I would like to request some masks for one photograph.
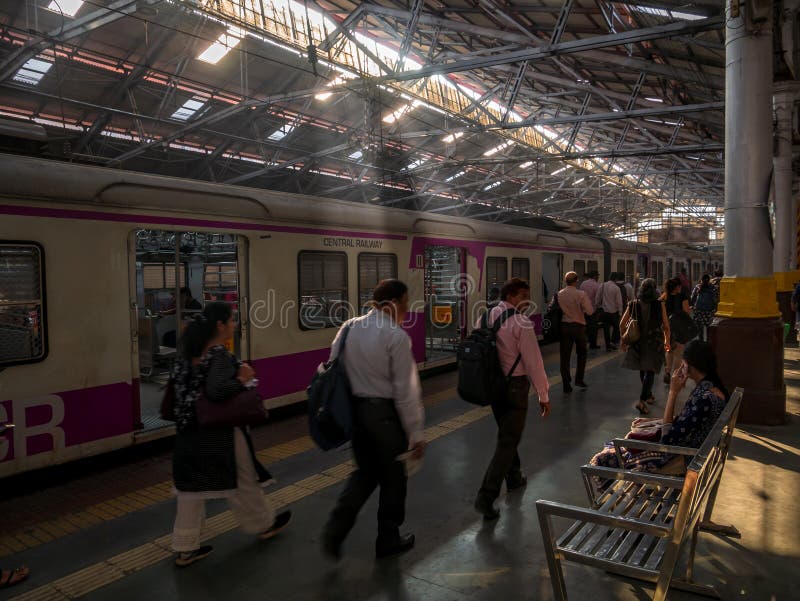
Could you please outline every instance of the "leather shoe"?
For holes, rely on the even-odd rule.
[[[474,506],[477,511],[483,515],[484,520],[494,520],[499,518],[500,512],[494,507],[493,502],[480,497],[475,502]]]
[[[572,386],[569,384],[565,384],[564,383],[563,388],[564,393],[571,393],[573,390]]]
[[[506,480],[507,491],[511,492],[512,491],[526,486],[527,482],[527,478],[522,475],[518,475],[518,476],[510,478]]]
[[[575,385],[582,388],[587,388],[588,386],[585,381],[582,380],[578,381],[576,379]]]
[[[399,539],[390,545],[383,545],[380,541],[376,541],[376,558],[383,558],[404,553],[413,548],[415,541],[415,537],[412,533],[405,535],[400,535]]]

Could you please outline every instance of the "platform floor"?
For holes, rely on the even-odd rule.
[[[210,557],[187,569],[175,569],[168,546],[175,502],[170,496],[169,453],[165,448],[146,457],[125,457],[122,465],[91,464],[83,471],[65,467],[64,474],[48,472],[48,482],[34,476],[3,482],[0,511],[0,565],[28,565],[33,572],[27,583],[0,592],[0,599],[77,599],[120,601],[144,599],[331,600],[425,600],[435,601],[517,599],[546,600],[553,598],[534,502],[543,498],[585,506],[586,500],[578,468],[608,439],[624,434],[636,411],[632,408],[638,393],[638,374],[620,368],[621,355],[592,351],[587,379],[589,390],[562,395],[556,360],[550,348],[546,362],[551,378],[553,413],[546,421],[531,410],[520,452],[529,483],[524,490],[499,499],[500,520],[486,524],[472,508],[475,493],[493,449],[496,427],[487,409],[473,407],[455,398],[453,372],[424,380],[429,446],[423,470],[410,480],[405,530],[416,533],[417,547],[400,558],[376,561],[373,556],[377,494],[367,505],[344,547],[345,557],[338,565],[323,558],[319,548],[319,532],[351,467],[349,451],[319,452],[304,434],[304,418],[299,416],[266,425],[256,431],[256,445],[279,484],[266,490],[276,504],[290,506],[295,522],[271,542],[258,542],[238,532],[224,502],[208,502],[207,537],[216,549]],[[800,351],[786,349],[789,423],[783,427],[738,427],[714,515],[715,521],[735,524],[743,533],[740,541],[701,535],[697,554],[696,579],[716,585],[723,599],[796,600],[800,547]],[[566,568],[567,589],[572,600],[640,600],[652,598],[652,586],[570,564]],[[663,409],[666,387],[657,385],[655,412]],[[674,590],[668,597],[675,601],[701,598]],[[7,482],[23,490],[22,494],[9,492]]]

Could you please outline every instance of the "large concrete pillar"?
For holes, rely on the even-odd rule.
[[[739,420],[744,423],[782,423],[785,419],[785,389],[783,379],[783,330],[776,300],[776,281],[773,275],[773,253],[767,207],[772,166],[772,2],[726,3],[726,81],[725,218],[725,274],[721,287],[721,300],[710,336],[719,356],[720,374],[728,387],[743,386],[745,394]],[[739,10],[738,14],[731,14],[731,6]]]
[[[797,217],[793,194],[794,174],[792,168],[792,110],[797,91],[797,82],[791,81],[775,82],[773,102],[775,115],[775,153],[774,162],[775,218],[776,228],[773,261],[773,268],[777,286],[777,296],[779,307],[784,322],[794,325],[795,317],[790,305],[791,295],[795,285],[800,279],[800,272],[796,268],[796,258],[794,252],[794,243],[797,231]]]

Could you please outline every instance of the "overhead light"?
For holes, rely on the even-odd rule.
[[[556,175],[568,169],[569,167],[570,166],[565,166],[551,173],[551,175]]]
[[[528,161],[518,166],[521,169],[525,169],[533,165],[533,163],[532,161]]]
[[[241,39],[244,35],[244,31],[236,27],[230,27],[227,31],[221,34],[217,40],[202,53],[197,58],[202,61],[215,65],[234,48],[240,43]]]
[[[417,159],[408,165],[405,169],[407,170],[411,170],[415,168],[420,166],[426,162],[427,162],[427,159]]]
[[[356,161],[362,158],[364,153],[360,150],[354,152],[347,157],[349,160],[353,160]]]
[[[584,181],[585,179],[585,177],[583,177],[572,183],[574,184],[578,184]]]
[[[453,142],[464,135],[464,132],[456,132],[445,137],[441,140],[446,143],[451,143]]]
[[[465,170],[463,170],[445,179],[445,182],[450,182],[466,174],[468,172]]]
[[[660,98],[654,97],[646,97],[645,100],[653,102],[662,103],[664,103],[664,100]]]
[[[484,187],[483,190],[486,191],[490,190],[500,185],[501,185],[502,182],[501,181],[497,181]]]
[[[84,3],[84,0],[53,0],[47,7],[48,9],[66,16],[73,17]]]
[[[53,63],[39,58],[31,58],[23,64],[23,66],[13,75],[13,80],[22,83],[33,85],[37,85],[53,65]]]

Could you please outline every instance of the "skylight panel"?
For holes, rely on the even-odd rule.
[[[404,105],[390,114],[383,118],[383,122],[390,124],[395,122],[402,116],[410,112],[422,103],[418,100],[414,100],[412,103]]]
[[[287,123],[269,135],[267,139],[274,141],[280,141],[292,132],[296,127],[296,126]]]
[[[484,156],[492,156],[498,152],[504,149],[509,147],[515,143],[512,139],[508,141],[488,150],[484,152]]]
[[[84,0],[52,0],[47,7],[48,9],[66,16],[73,17],[84,3]]]
[[[461,138],[464,134],[464,132],[456,132],[445,137],[441,140],[446,143],[451,143],[455,141],[456,139]]]
[[[242,29],[235,27],[230,27],[227,32],[222,33],[217,40],[196,58],[199,60],[215,65],[234,48],[239,44],[244,34]]]
[[[37,85],[54,64],[52,62],[36,58],[32,58],[27,61],[16,73],[13,78],[14,81],[31,85]]]
[[[187,121],[198,113],[205,104],[204,98],[195,97],[188,100],[171,115],[171,118],[180,121]]]
[[[635,5],[628,5],[629,10],[662,17],[686,20],[700,20],[706,18],[705,16],[681,11],[675,11],[664,9],[647,6]]]

